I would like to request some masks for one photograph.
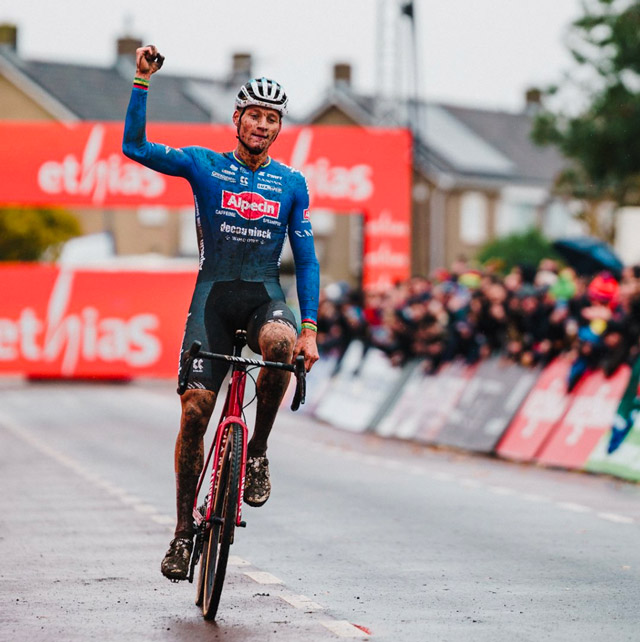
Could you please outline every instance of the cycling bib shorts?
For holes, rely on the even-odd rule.
[[[232,354],[235,332],[239,329],[246,329],[249,348],[260,355],[258,339],[260,331],[266,323],[283,323],[297,332],[297,323],[293,313],[284,301],[284,297],[281,292],[269,292],[265,284],[237,280],[232,282],[198,283],[193,296],[186,325],[180,356],[180,368],[181,370],[184,358],[194,340],[202,342],[202,350],[223,354]],[[188,389],[202,389],[218,392],[229,368],[229,363],[196,358],[193,363]]]

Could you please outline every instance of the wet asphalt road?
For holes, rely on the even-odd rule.
[[[168,583],[159,573],[159,564],[172,532],[173,504],[172,452],[180,407],[171,383],[142,383],[126,385],[27,384],[17,380],[0,381],[0,640],[228,640],[321,641],[347,639],[444,641],[579,640],[640,640],[640,487],[605,478],[553,471],[344,433],[285,412],[281,415],[269,449],[274,493],[264,508],[244,510],[248,528],[237,533],[217,623],[206,623],[193,603],[194,586]]]

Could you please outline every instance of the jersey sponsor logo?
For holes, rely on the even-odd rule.
[[[236,181],[235,177],[229,176],[215,171],[211,171],[211,176],[220,180],[228,182],[236,183]]]
[[[250,185],[249,184],[248,177],[244,176],[240,176],[240,181],[241,185],[246,186]]]
[[[304,230],[296,230],[294,231],[295,235],[299,237],[300,238],[313,237],[314,235],[312,230],[306,229]]]
[[[263,230],[255,228],[248,228],[229,224],[225,222],[220,225],[220,232],[254,238],[271,239],[271,230]]]
[[[310,218],[309,209],[305,209],[303,212],[303,219],[307,221],[310,221]]]
[[[222,208],[234,211],[247,220],[257,220],[266,217],[277,219],[279,215],[280,203],[276,201],[269,200],[265,198],[260,193],[245,191],[238,194],[224,190],[222,193]]]
[[[278,193],[282,193],[282,188],[277,186],[270,185],[265,183],[257,183],[257,188],[260,189],[269,191],[273,191]]]

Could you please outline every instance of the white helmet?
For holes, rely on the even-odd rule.
[[[258,106],[276,110],[282,116],[286,115],[287,111],[288,98],[282,86],[275,81],[262,77],[262,78],[250,80],[241,87],[235,101],[236,108],[240,110],[244,109],[250,106]]]

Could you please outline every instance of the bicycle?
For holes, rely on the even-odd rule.
[[[247,527],[242,518],[242,504],[244,491],[247,456],[248,429],[244,417],[244,396],[249,367],[263,367],[294,372],[296,379],[296,389],[291,407],[294,412],[305,400],[306,386],[304,357],[298,356],[294,364],[266,361],[242,357],[241,352],[246,343],[246,330],[237,330],[235,336],[233,356],[202,351],[200,342],[196,341],[190,346],[179,381],[178,393],[182,395],[186,391],[193,360],[202,358],[229,362],[233,365],[225,402],[216,431],[198,482],[193,510],[195,537],[188,578],[192,584],[196,565],[200,563],[196,596],[196,605],[201,606],[204,618],[208,620],[215,619],[219,604],[225,577],[230,547],[233,542],[235,527]],[[212,464],[208,492],[203,504],[198,507],[198,498],[211,460]]]

